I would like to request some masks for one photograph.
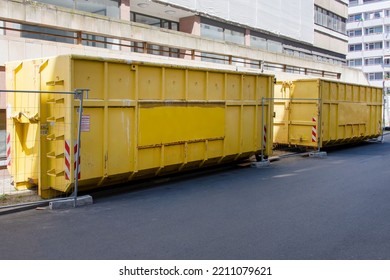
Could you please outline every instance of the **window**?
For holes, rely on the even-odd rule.
[[[346,34],[346,19],[329,11],[318,6],[315,6],[315,10],[314,19],[315,23],[319,25],[330,29],[340,33]]]
[[[251,44],[250,42],[251,47],[259,48],[260,49],[267,50],[267,41],[266,39],[255,36],[251,36]]]
[[[274,52],[282,53],[283,51],[283,44],[279,42],[272,40],[263,38],[256,36],[251,36],[251,47],[253,47]],[[294,54],[293,50],[292,52],[288,52],[288,54],[294,55]]]
[[[354,60],[349,60],[348,62],[348,66],[353,67],[363,66],[362,65],[362,59],[352,59]]]
[[[131,21],[146,24],[151,26],[155,26],[161,28],[162,28],[179,31],[179,25],[177,22],[171,21],[164,19],[150,16],[132,12],[130,14]]]
[[[66,1],[50,0],[36,0],[39,2],[60,6],[71,9],[79,10],[85,12],[98,14],[118,19],[120,18],[119,1],[117,0],[94,1],[82,0],[70,0]]]
[[[383,80],[383,72],[378,72],[374,73],[367,73],[367,76],[368,80],[372,81],[373,80]]]
[[[375,50],[382,49],[383,47],[383,43],[381,42],[372,42],[370,43],[366,43],[365,46],[365,50]]]
[[[228,29],[225,29],[224,32],[224,37],[225,41],[234,43],[239,44],[245,44],[245,37],[244,33],[243,33],[236,31]]]
[[[384,65],[386,66],[390,65],[390,58],[386,58],[385,60],[384,58]]]
[[[358,4],[358,0],[350,0],[349,3],[350,8],[351,7],[359,5]]]
[[[201,24],[201,33],[202,37],[208,38],[216,40],[220,40],[223,41],[224,39],[224,32],[223,28],[218,27],[206,24]]]
[[[351,37],[358,37],[362,36],[362,29],[355,29],[353,30],[349,30],[348,32],[348,36]]]
[[[376,27],[365,28],[365,35],[379,34],[383,33],[383,26],[374,26]]]
[[[361,51],[362,49],[362,44],[351,44],[353,45],[349,45],[349,50],[350,52],[357,51]]]
[[[202,19],[202,22],[200,26],[201,30],[201,36],[207,38],[216,40],[220,40],[229,42],[244,45],[245,43],[245,33],[243,29],[213,21],[205,19]]]
[[[376,57],[374,58],[367,58],[363,61],[365,61],[365,65],[381,65],[383,62],[383,58],[381,57]]]
[[[365,20],[369,20],[378,19],[383,17],[383,11],[374,11],[372,12],[368,12],[364,13],[364,18]]]
[[[41,40],[58,42],[74,44],[77,37],[75,32],[70,32],[57,29],[50,28],[30,25],[22,24],[23,25],[15,24],[14,28],[19,28],[22,30],[21,35],[21,37]]]
[[[363,20],[362,14],[360,13],[358,14],[354,14],[349,16],[348,18],[348,22],[352,22],[361,21]]]

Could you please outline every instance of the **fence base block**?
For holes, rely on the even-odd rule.
[[[270,161],[268,160],[262,160],[264,161],[254,162],[251,163],[251,167],[260,168],[269,167],[270,165]]]
[[[57,210],[74,208],[75,204],[75,202],[74,198],[71,198],[67,199],[59,201],[54,201],[49,203],[49,209],[52,210]],[[85,206],[93,204],[93,200],[91,196],[87,195],[88,196],[83,196],[77,197],[77,202],[76,207]]]
[[[316,151],[318,152],[311,152],[309,153],[309,157],[314,158],[318,158],[322,159],[327,157],[327,152],[322,152]]]

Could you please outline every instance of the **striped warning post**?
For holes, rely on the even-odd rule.
[[[317,121],[315,117],[314,118],[313,116],[312,121],[316,124],[312,126],[312,141],[313,143],[317,142]]]
[[[267,137],[267,129],[266,125],[264,125],[263,130],[263,148],[266,149]]]
[[[70,145],[69,140],[66,140],[65,143],[65,178],[66,180],[70,180]]]
[[[71,160],[70,156],[71,148],[70,142],[71,141],[67,140],[65,142],[65,178],[66,180],[70,180],[70,174]],[[78,147],[76,143],[73,148],[74,156],[76,159]],[[74,171],[76,171],[77,163],[77,161],[75,161],[74,164]],[[79,180],[80,178],[81,173],[79,167],[78,178]],[[80,155],[79,158],[78,162],[80,163]]]
[[[7,134],[6,143],[6,160],[7,166],[11,166],[11,137],[10,133]]]
[[[76,143],[74,146],[74,155],[76,159],[77,156],[78,146]],[[76,173],[77,166],[77,162],[75,159],[74,166],[74,170]],[[80,174],[81,174],[80,170],[80,166],[79,168],[78,173],[78,179],[80,179]],[[80,156],[79,154],[78,160],[78,164],[80,164]]]

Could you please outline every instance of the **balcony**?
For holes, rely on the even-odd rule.
[[[384,37],[384,34],[382,33],[376,33],[378,34],[374,34],[364,35],[364,41],[365,43],[374,42],[382,41]]]
[[[378,64],[380,65],[370,65],[364,66],[364,72],[369,73],[381,72],[383,71],[383,67],[382,64]]]

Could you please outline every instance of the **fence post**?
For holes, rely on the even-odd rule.
[[[74,93],[77,100],[78,98],[80,103],[79,110],[78,130],[77,135],[77,149],[75,161],[76,163],[76,169],[74,173],[75,184],[74,191],[74,207],[77,207],[78,184],[78,176],[80,169],[80,155],[81,145],[80,147],[81,141],[81,127],[83,111],[83,106],[84,92],[86,92],[87,97],[88,95],[88,89],[76,89]]]

